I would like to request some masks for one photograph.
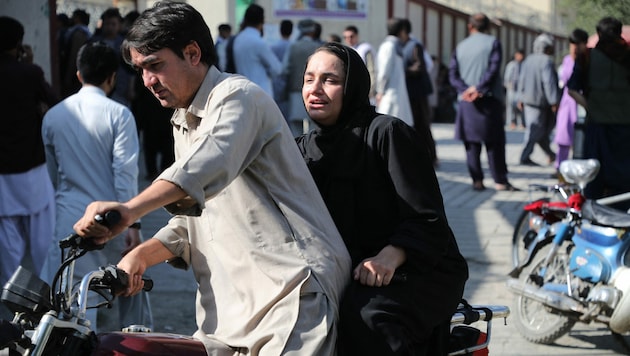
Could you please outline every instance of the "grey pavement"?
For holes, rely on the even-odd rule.
[[[524,203],[537,196],[531,197],[527,190],[528,185],[533,183],[552,184],[556,181],[549,176],[555,171],[551,166],[532,167],[518,165],[524,131],[507,131],[507,159],[510,183],[524,190],[516,192],[496,192],[488,170],[484,150],[481,155],[486,174],[484,182],[488,189],[481,192],[473,191],[465,162],[465,151],[461,142],[453,139],[453,125],[439,123],[432,126],[440,164],[436,172],[439,180],[449,221],[458,241],[461,251],[469,263],[470,277],[465,290],[465,296],[471,304],[488,304],[512,306],[512,295],[505,286],[506,277],[511,268],[511,239],[513,227]],[[595,324],[577,324],[572,331],[552,345],[541,345],[530,343],[518,334],[510,315],[505,325],[502,319],[494,319],[490,348],[490,355],[622,355],[621,349],[603,325]],[[194,331],[194,296],[196,284],[190,271],[183,271],[161,264],[148,270],[156,285],[151,293],[156,330],[190,334]],[[163,210],[158,210],[143,218],[143,236],[150,237],[168,220],[168,214]],[[537,146],[532,157],[534,161],[546,164],[546,157]],[[142,179],[141,188],[150,183]]]

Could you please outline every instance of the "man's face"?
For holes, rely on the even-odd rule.
[[[145,56],[131,47],[130,51],[131,60],[135,68],[139,70],[142,76],[144,86],[149,89],[160,102],[162,106],[172,108],[185,108],[189,106],[203,78],[199,79],[194,70],[194,56],[200,56],[190,44],[184,50],[184,59],[180,58],[171,50],[166,48]]]
[[[343,38],[346,45],[353,47],[357,45],[359,40],[358,38],[358,34],[352,31],[344,31],[343,34]]]
[[[345,77],[343,69],[343,62],[333,54],[323,51],[319,51],[312,56],[308,62],[307,67],[305,71],[302,92],[303,100],[307,111],[311,119],[324,126],[330,126],[335,124],[338,120],[342,108]]]
[[[103,32],[104,37],[109,38],[114,38],[119,35],[122,25],[121,20],[115,17],[109,17],[111,18],[106,18],[102,23],[101,27]]]
[[[399,32],[397,37],[398,37],[400,41],[404,44],[408,42],[410,38],[410,37],[409,33],[403,30]]]
[[[219,36],[224,39],[228,39],[231,35],[231,32],[226,30],[223,30],[219,31]]]
[[[524,57],[522,53],[518,52],[514,54],[514,58],[517,62],[521,62],[522,61]]]

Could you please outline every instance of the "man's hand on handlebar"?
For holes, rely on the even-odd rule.
[[[83,217],[76,222],[74,226],[74,230],[79,236],[92,238],[96,244],[103,244],[119,234],[136,220],[130,216],[129,210],[122,203],[116,202],[99,202],[92,203],[87,206]],[[109,228],[99,223],[95,220],[95,216],[100,215],[104,215],[107,211],[118,211],[121,217],[119,222]]]
[[[117,267],[128,274],[128,284],[127,288],[122,295],[129,296],[134,295],[142,291],[144,284],[142,277],[147,267],[145,259],[140,255],[135,254],[132,249],[132,251],[125,255],[118,264]]]

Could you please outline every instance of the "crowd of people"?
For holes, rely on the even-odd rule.
[[[622,37],[622,22],[612,17],[605,17],[598,22],[595,36],[599,39],[592,49],[588,47],[589,35],[585,29],[577,28],[569,33],[569,53],[564,56],[559,66],[555,59],[555,45],[553,36],[543,33],[536,37],[532,44],[532,51],[527,57],[521,48],[515,52],[512,60],[506,65],[503,80],[506,93],[505,106],[505,120],[511,129],[521,128],[525,130],[523,148],[519,159],[520,164],[529,166],[552,165],[556,170],[552,177],[564,181],[559,169],[562,162],[572,157],[587,159],[593,158],[599,160],[602,168],[595,181],[586,186],[585,195],[589,198],[600,198],[630,191],[630,172],[627,158],[630,123],[630,109],[626,99],[630,89],[627,72],[630,68],[630,51],[627,40]],[[537,144],[547,157],[546,163],[534,162],[530,157]],[[576,137],[576,126],[580,121],[584,122],[583,137],[578,150],[573,150]],[[618,209],[629,210],[630,203],[622,202],[615,205]]]
[[[556,167],[570,155],[578,103],[588,110],[584,158],[598,158],[605,169],[586,193],[594,197],[630,190],[630,146],[629,101],[630,48],[621,38],[621,22],[607,17],[598,23],[599,42],[594,49],[586,49],[587,32],[577,29],[570,34],[571,49],[558,73],[553,58],[554,38],[544,33],[536,38],[530,55],[518,49],[502,75],[502,44],[490,31],[490,19],[480,12],[469,17],[467,38],[456,45],[448,67],[436,60],[412,34],[411,21],[399,18],[388,19],[385,40],[376,48],[359,38],[359,28],[349,24],[340,36],[322,42],[322,25],[309,18],[296,22],[297,40],[291,40],[294,28],[290,19],[280,22],[281,40],[270,46],[263,38],[264,8],[250,4],[237,34],[225,23],[214,38],[200,13],[185,2],[159,2],[142,13],[132,12],[123,18],[116,7],[104,11],[95,34],[88,29],[89,15],[81,9],[57,19],[68,24],[59,31],[61,94],[55,95],[39,67],[28,62],[22,24],[6,16],[0,17],[0,71],[17,84],[0,97],[18,120],[20,136],[3,134],[0,143],[0,281],[3,285],[27,254],[42,278],[49,282],[59,257],[56,242],[68,234],[70,229],[101,244],[116,238],[125,241],[105,255],[79,260],[78,273],[97,268],[114,253],[130,277],[119,321],[125,324],[152,324],[150,303],[142,291],[142,276],[149,267],[165,261],[176,268],[191,268],[198,284],[196,338],[202,341],[211,355],[283,354],[288,355],[447,355],[451,316],[463,294],[469,270],[449,225],[435,171],[439,164],[430,125],[440,111],[440,96],[455,106],[455,136],[463,142],[473,190],[486,190],[480,156],[484,145],[496,191],[519,190],[509,182],[505,148],[506,128],[526,127],[521,164],[534,165],[529,156],[537,143]],[[140,219],[157,208],[166,208],[173,216],[164,227],[143,243]],[[137,193],[140,144],[144,149],[149,187]],[[121,212],[121,222],[108,228],[97,223],[93,216],[111,210]],[[23,194],[25,181],[38,192]],[[550,148],[554,131],[558,152]],[[97,327],[96,313],[87,315]]]
[[[305,133],[316,126],[306,113],[301,96],[302,75],[306,59],[321,45],[326,42],[342,43],[356,50],[366,65],[370,74],[370,101],[381,112],[399,117],[418,130],[423,132],[429,142],[434,165],[438,163],[432,136],[428,127],[433,119],[447,121],[451,120],[451,111],[446,107],[453,106],[452,100],[440,101],[437,96],[452,97],[452,88],[443,74],[447,69],[425,50],[423,45],[411,32],[411,22],[407,19],[391,19],[385,29],[388,34],[378,48],[360,39],[359,28],[354,25],[348,25],[341,35],[329,34],[327,40],[323,40],[321,25],[312,19],[308,18],[295,22],[287,19],[281,21],[279,28],[281,38],[274,43],[268,44],[262,38],[262,29],[264,22],[264,8],[255,4],[247,8],[241,29],[237,34],[219,37],[217,49],[220,55],[219,68],[228,72],[241,74],[265,88],[272,84],[274,98],[295,136]],[[256,47],[241,38],[255,34],[250,24],[256,22]],[[237,58],[242,63],[231,63],[229,58]],[[221,59],[225,48],[230,48],[230,52]],[[218,33],[229,24],[221,24]]]

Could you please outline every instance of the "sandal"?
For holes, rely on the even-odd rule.
[[[486,189],[482,181],[475,181],[472,186],[473,190],[478,191],[482,191]]]
[[[498,191],[519,191],[521,190],[508,183],[504,183],[506,184],[496,184],[495,186],[495,190]]]

